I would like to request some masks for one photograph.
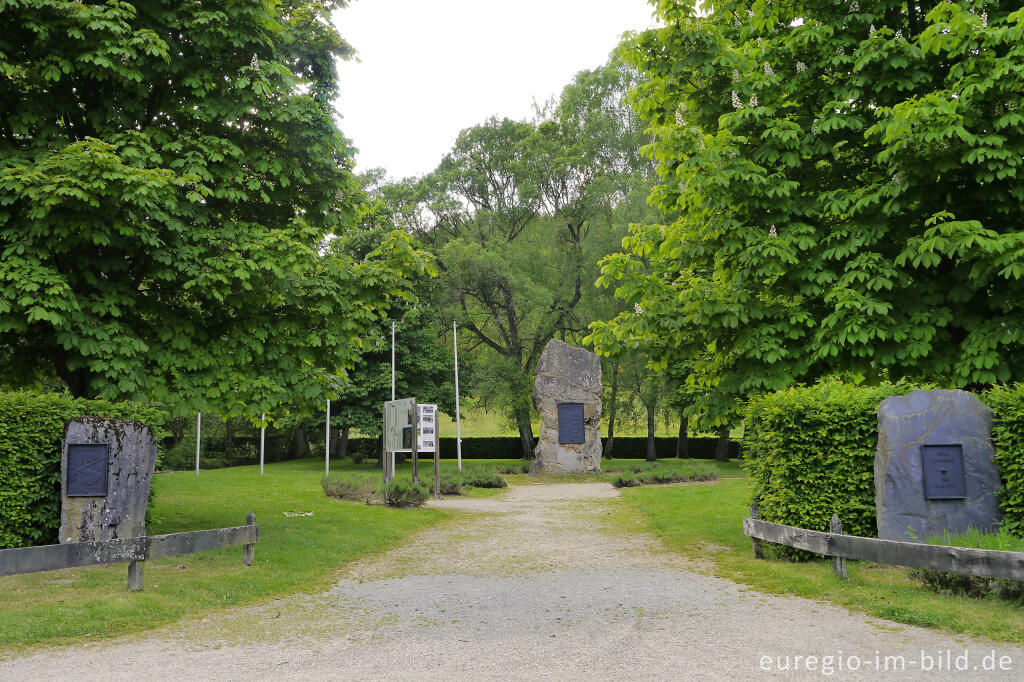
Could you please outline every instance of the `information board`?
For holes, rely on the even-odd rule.
[[[415,398],[409,398],[386,402],[384,408],[384,449],[389,452],[412,452],[412,437],[414,426],[414,420]]]
[[[435,452],[439,441],[438,418],[439,414],[436,404],[421,404],[416,406],[419,413],[418,446],[418,452]]]

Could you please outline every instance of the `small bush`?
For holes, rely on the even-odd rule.
[[[356,478],[340,476],[323,477],[321,481],[324,493],[329,497],[350,501],[369,502],[374,494],[374,485],[371,480],[364,478]]]
[[[441,495],[458,495],[462,494],[463,482],[459,476],[441,475],[438,488]],[[434,489],[433,478],[428,485],[430,490]]]
[[[395,479],[388,483],[381,485],[377,490],[377,494],[388,506],[397,507],[415,507],[420,506],[429,498],[429,492],[426,486],[401,479]]]
[[[462,481],[464,485],[481,488],[503,488],[507,487],[507,481],[500,475],[492,471],[484,469],[471,469],[467,468],[462,475]]]
[[[524,462],[517,465],[507,465],[501,466],[496,469],[497,473],[510,475],[515,474],[528,474],[530,469],[530,465],[528,462]]]
[[[661,484],[714,480],[718,477],[713,470],[705,467],[693,467],[681,470],[663,469],[651,469],[634,474],[623,474],[614,479],[612,483],[616,488]]]

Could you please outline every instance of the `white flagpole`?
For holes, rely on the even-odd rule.
[[[330,406],[331,402],[329,398],[327,401],[326,413],[325,440],[325,476],[329,476],[329,462],[330,440]]]
[[[392,321],[391,356],[391,397],[392,401],[396,400],[395,359],[395,320]]]
[[[458,470],[462,471],[461,444],[461,427],[460,416],[459,393],[458,364],[457,337],[457,323],[453,318],[454,363],[455,373],[455,400],[456,412],[457,434],[457,456]],[[440,441],[438,437],[436,440],[438,449],[440,446]]]
[[[264,457],[265,435],[265,413],[261,413],[260,445],[260,475],[264,475]]]
[[[195,473],[198,477],[200,469],[200,453],[201,431],[201,412],[197,412],[197,426],[196,443],[195,466]]]

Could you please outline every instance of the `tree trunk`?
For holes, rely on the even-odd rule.
[[[337,456],[339,459],[347,456],[347,449],[350,430],[350,426],[343,426],[340,430],[340,435],[337,441]]]
[[[647,442],[646,461],[653,462],[657,461],[657,455],[655,445],[655,409],[652,407],[647,407]]]
[[[535,446],[530,417],[530,411],[528,407],[524,407],[516,411],[516,420],[520,436],[524,459],[532,459],[534,447]]]
[[[304,428],[300,427],[294,430],[292,434],[291,445],[289,449],[289,458],[302,458],[309,457],[310,453],[309,441]]]
[[[688,417],[681,414],[679,424],[678,437],[676,447],[676,458],[688,458]]]
[[[609,411],[608,428],[608,435],[604,445],[603,458],[610,458],[613,456],[614,434],[617,411],[618,377],[619,366],[617,362],[613,364]]]
[[[724,426],[720,428],[719,435],[719,439],[716,447],[715,456],[715,461],[727,462],[729,458],[728,446],[729,444],[729,436],[730,430],[728,426]]]
[[[383,460],[384,456],[383,447],[383,432],[378,438],[376,443],[377,463],[378,466],[383,466]]]
[[[229,457],[233,450],[233,438],[234,432],[232,428],[231,420],[230,418],[225,421],[225,432],[226,436],[225,439],[226,443],[225,448],[225,455]]]

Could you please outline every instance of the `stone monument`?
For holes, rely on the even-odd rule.
[[[990,433],[993,412],[974,395],[960,390],[915,391],[907,395],[890,397],[883,401],[878,410],[878,442],[874,468],[875,498],[879,538],[904,541],[922,541],[927,537],[966,531],[969,527],[984,531],[992,529],[1001,520],[996,492],[1001,486],[998,468],[994,461]]]
[[[602,406],[601,364],[597,355],[584,349],[574,347],[558,340],[550,340],[546,346],[537,365],[532,395],[535,408],[540,412],[542,420],[539,440],[534,450],[530,473],[600,473],[601,454],[600,425]]]
[[[145,516],[157,452],[156,440],[150,428],[136,421],[84,417],[70,421],[67,425],[62,446],[62,505],[59,537],[60,543],[68,543],[136,537],[145,535]]]

